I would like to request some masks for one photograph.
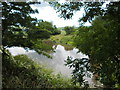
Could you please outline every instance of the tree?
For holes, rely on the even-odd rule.
[[[53,35],[57,35],[61,33],[61,32],[56,26],[55,24],[54,26],[54,30],[52,34]]]
[[[57,12],[59,12],[60,15],[58,15],[62,18],[67,19],[71,19],[74,14],[74,12],[79,11],[80,11],[81,8],[84,8],[85,13],[83,17],[82,18],[81,17],[79,21],[85,23],[83,22],[92,21],[90,20],[94,19],[95,16],[100,16],[105,14],[106,13],[102,13],[106,11],[102,8],[102,4],[103,6],[104,2],[66,2],[61,4],[57,2],[50,2],[50,4],[54,7]]]
[[[103,8],[102,5],[106,3],[104,2],[66,2],[61,4],[57,2],[50,2],[50,5],[53,6],[57,13],[58,12],[59,12],[59,16],[62,18],[67,19],[71,19],[74,14],[74,12],[79,11],[80,11],[81,8],[84,8],[85,14],[84,12],[83,18],[82,16],[79,20],[80,23],[84,23],[88,21],[91,22],[96,18],[94,17],[101,16],[108,15],[108,14],[112,16],[115,16],[115,14],[117,19],[118,17],[119,12],[120,14],[119,9],[119,7],[118,9],[120,2],[111,2],[105,6],[107,7],[105,8]]]
[[[47,28],[40,28],[43,26],[36,26],[37,22],[38,23],[37,19],[33,18],[31,18],[30,14],[38,13],[38,11],[37,10],[33,10],[30,6],[32,4],[37,4],[33,2],[32,3],[28,2],[29,3],[23,2],[2,2],[2,28],[3,26],[2,35],[2,46],[0,46],[0,50],[2,54],[2,71],[3,77],[2,75],[3,83],[3,87],[7,87],[8,81],[8,75],[10,76],[9,74],[13,75],[13,77],[19,76],[16,74],[17,72],[21,73],[21,70],[25,70],[25,68],[23,68],[17,67],[17,69],[15,64],[13,64],[13,63],[15,59],[8,51],[6,48],[9,47],[18,46],[22,47],[26,49],[32,49],[39,53],[39,54],[43,53],[41,54],[45,55],[49,57],[49,56],[42,47],[42,46],[46,47],[46,44],[42,45],[42,39],[50,38],[49,37],[50,33],[51,35],[50,31],[47,30]],[[34,77],[33,75],[32,79]],[[36,3],[39,4],[41,3]],[[13,74],[14,72],[15,74]],[[11,77],[10,78],[11,80]]]
[[[75,11],[80,10],[81,7],[84,7],[85,11],[85,15],[78,21],[82,22],[86,22],[88,21],[92,23],[92,25],[91,27],[87,27],[81,26],[76,33],[74,42],[75,42],[76,47],[85,54],[89,56],[89,60],[87,61],[91,64],[89,70],[93,72],[93,73],[97,73],[100,77],[99,79],[105,86],[110,87],[120,87],[120,79],[119,81],[120,75],[119,76],[120,72],[120,63],[119,59],[120,55],[120,32],[119,28],[120,24],[120,2],[111,2],[107,5],[106,9],[102,8],[103,3],[91,2],[82,2],[84,3],[78,2],[70,2],[72,3],[67,3],[60,5],[59,3],[53,4],[58,12],[60,12],[60,16],[66,19],[72,18],[74,10]],[[81,65],[79,62],[77,63]],[[92,20],[95,19],[94,21]],[[74,64],[73,62],[72,64]]]
[[[77,48],[79,48],[79,50],[87,55],[89,55],[90,60],[89,61],[91,65],[91,71],[98,74],[101,78],[99,78],[101,82],[105,85],[109,87],[114,87],[115,85],[119,85],[119,75],[117,75],[119,71],[120,66],[119,63],[118,56],[119,58],[119,52],[120,48],[119,37],[116,33],[120,33],[119,30],[118,28],[117,30],[117,22],[111,22],[111,20],[105,20],[104,16],[103,18],[99,18],[94,21],[93,20],[92,26],[87,28],[83,27],[81,27],[77,33],[76,37],[75,38],[75,43]]]
[[[58,28],[50,22],[46,21],[41,21],[43,22],[38,22],[38,27],[42,28],[40,29],[45,29],[49,31],[50,32],[52,33],[49,35],[53,35],[60,34],[60,31],[56,29]]]
[[[67,26],[65,27],[64,28],[64,29],[66,33],[66,35],[67,35],[71,34],[76,31],[75,30],[74,25],[73,27]]]
[[[52,27],[51,25],[50,28],[48,23],[48,27],[44,25],[47,25],[46,22],[41,23],[41,25],[37,26],[36,26],[38,22],[38,20],[34,18],[31,17],[30,14],[38,13],[38,11],[37,10],[33,10],[30,5],[33,4],[39,4],[41,3],[27,2],[28,3],[24,2],[2,2],[2,18],[3,16],[2,21],[3,28],[2,37],[3,47],[5,48],[7,47],[18,46],[22,47],[26,49],[27,48],[32,49],[38,52],[38,53],[42,53],[46,54],[45,53],[42,48],[38,45],[37,45],[41,39],[44,39],[49,38],[50,34],[49,28],[51,29],[55,29],[53,28]],[[45,28],[42,27],[45,26]]]
[[[75,85],[79,83],[79,86],[85,85],[83,86],[87,88],[88,87],[89,87],[88,83],[85,82],[87,81],[84,81],[83,77],[86,76],[90,76],[89,71],[90,67],[89,69],[90,66],[87,58],[77,59],[72,59],[72,57],[68,57],[66,61],[65,60],[66,64],[64,64],[73,69],[72,75],[73,73],[72,78],[73,82]]]
[[[36,9],[34,12],[30,6],[31,3],[27,3],[23,2],[19,3],[13,2],[2,2],[3,7],[2,10],[2,18],[3,16],[2,22],[3,32],[2,30],[3,37],[2,35],[3,39],[3,44],[4,48],[5,46],[9,47],[14,46],[21,46],[23,47],[28,46],[29,48],[29,45],[27,45],[27,42],[31,43],[30,47],[32,44],[32,43],[28,38],[28,34],[26,32],[27,28],[29,30],[31,28],[35,26],[36,19],[32,18],[31,18],[29,14],[32,13],[38,13]],[[20,40],[17,40],[18,39]]]

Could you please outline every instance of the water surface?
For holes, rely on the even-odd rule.
[[[38,63],[42,64],[48,68],[51,68],[54,72],[54,74],[58,74],[59,73],[66,77],[71,78],[72,69],[68,68],[70,67],[65,66],[65,61],[69,55],[70,56],[73,58],[88,58],[88,56],[85,56],[87,55],[80,53],[82,52],[77,53],[78,51],[78,49],[74,48],[72,49],[74,50],[68,50],[70,51],[65,50],[65,48],[61,45],[57,45],[55,48],[55,52],[49,54],[53,57],[52,59],[45,57],[47,56],[41,55],[32,50],[28,50],[28,52],[23,49],[24,48],[17,47],[9,48],[9,49],[13,56],[20,54],[25,54],[33,60]],[[92,79],[92,73],[90,73],[91,75],[91,77],[85,77],[84,78],[90,85],[90,87],[94,87],[94,83]]]
[[[70,69],[66,66],[63,64],[65,64],[65,60],[66,60],[68,56],[70,56],[74,58],[83,58],[84,57],[89,58],[87,56],[81,53],[77,53],[78,51],[79,50],[74,48],[73,50],[66,51],[63,46],[59,45],[58,44],[55,50],[55,52],[50,54],[53,58],[52,59],[45,57],[47,56],[36,54],[38,53],[33,52],[27,53],[28,56],[36,61],[41,63],[45,65],[50,68],[52,68],[55,72],[60,73],[65,76],[70,77],[71,77],[71,75],[72,69]]]

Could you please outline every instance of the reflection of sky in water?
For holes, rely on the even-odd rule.
[[[44,65],[49,68],[53,69],[54,73],[60,73],[65,76],[67,77],[71,77],[71,75],[72,69],[70,69],[66,66],[63,64],[65,64],[64,60],[66,60],[68,56],[71,56],[73,58],[84,58],[82,57],[87,58],[89,57],[81,53],[77,53],[78,51],[79,50],[75,48],[72,50],[66,51],[63,46],[59,45],[58,44],[55,50],[55,52],[50,54],[53,58],[54,59],[50,59],[43,55],[40,55],[36,53],[36,52],[32,50],[28,50],[28,52],[22,48],[20,47],[7,48],[9,49],[9,50],[14,56],[20,54],[25,54],[27,55],[35,61]],[[91,78],[85,77],[85,78],[88,82],[92,84]]]
[[[24,48],[20,47],[10,47],[12,48],[7,48],[10,52],[10,54],[11,52],[13,56],[15,56],[19,54],[26,54],[32,52],[36,52],[32,50],[30,50],[26,51]]]
[[[39,63],[43,64],[50,68],[52,68],[55,72],[60,73],[68,77],[70,77],[70,72],[71,74],[72,70],[68,68],[68,67],[63,64],[65,64],[64,60],[66,60],[68,56],[71,56],[73,58],[79,58],[86,57],[87,59],[87,56],[86,56],[81,53],[77,53],[78,51],[79,50],[74,48],[73,50],[66,51],[63,46],[59,45],[58,44],[55,50],[55,52],[50,54],[53,58],[54,59],[50,59],[43,55],[40,55],[36,53],[36,52],[32,50],[28,50],[28,52],[21,47],[16,47],[8,48],[9,50],[14,56],[20,54],[26,54],[31,58],[38,62]]]

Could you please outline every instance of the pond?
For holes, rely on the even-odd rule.
[[[81,53],[77,53],[78,51],[79,50],[74,48],[73,50],[66,51],[63,46],[59,45],[57,45],[56,49],[55,47],[55,52],[50,54],[53,58],[52,59],[45,57],[47,56],[36,54],[38,53],[32,52],[28,53],[27,55],[31,58],[38,62],[42,63],[42,64],[47,66],[48,67],[52,68],[55,72],[60,73],[65,76],[68,77],[72,77],[70,76],[72,71],[72,70],[68,68],[68,67],[63,64],[65,64],[65,60],[66,60],[68,56],[72,56],[74,58],[83,58],[84,57],[89,58]]]
[[[53,57],[52,59],[45,57],[47,56],[41,55],[32,50],[30,50],[27,52],[22,48],[19,47],[9,48],[9,51],[13,54],[11,55],[25,54],[36,62],[42,64],[48,68],[51,68],[54,72],[54,74],[58,74],[58,73],[64,76],[65,77],[71,78],[72,69],[68,68],[70,67],[65,66],[65,61],[69,55],[70,56],[73,58],[87,58],[89,57],[85,55],[80,52],[78,53],[77,54],[78,50],[79,49],[74,48],[71,50],[65,50],[65,48],[61,45],[56,45],[58,46],[54,46],[54,50],[55,52],[49,54]],[[84,77],[85,80],[88,81],[89,85],[90,83],[90,87],[94,87],[94,80],[93,82],[92,78],[89,77]],[[90,72],[91,76],[92,77],[92,73],[91,74]]]

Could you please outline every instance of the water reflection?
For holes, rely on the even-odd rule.
[[[27,52],[21,48],[16,47],[16,50],[14,46],[14,48],[9,48],[10,52],[14,55],[21,54],[25,54],[27,55],[35,61],[44,65],[49,68],[53,69],[53,70],[55,74],[59,73],[66,77],[70,77],[69,78],[71,77],[72,69],[70,69],[66,66],[64,65],[65,63],[64,59],[65,61],[69,55],[70,56],[74,59],[75,58],[87,58],[89,57],[85,55],[80,52],[81,53],[77,53],[78,51],[78,49],[74,48],[73,49],[73,50],[66,51],[64,47],[62,45],[58,45],[56,46],[52,46],[55,48],[55,52],[54,52],[50,54],[53,58],[54,59],[47,58],[46,56],[42,55],[39,54],[34,51],[29,50],[28,52]],[[88,82],[90,85],[90,87],[94,87],[93,84],[94,86],[94,81],[93,83],[92,78],[86,77],[83,78],[87,81],[88,81]],[[91,74],[92,76],[92,73]]]
[[[53,47],[55,47],[55,52],[53,53],[51,53],[51,55],[53,58],[54,59],[50,59],[45,56],[37,54],[38,53],[32,52],[27,54],[29,57],[33,59],[39,63],[40,63],[48,67],[48,68],[52,68],[54,72],[55,73],[59,73],[66,77],[67,77],[71,78],[72,68],[71,69],[64,65],[65,63],[64,59],[65,61],[69,55],[70,56],[74,59],[75,58],[87,58],[89,57],[85,55],[80,52],[81,53],[77,53],[78,51],[78,49],[74,48],[73,49],[73,50],[66,51],[64,47],[60,45],[58,45]],[[93,84],[92,78],[86,76],[86,77],[83,78],[87,81],[88,81],[88,82],[90,85],[90,87],[93,87],[94,83]],[[90,73],[91,75],[92,77],[92,73]]]
[[[47,66],[48,67],[53,69],[56,73],[60,73],[65,76],[67,77],[71,77],[71,75],[72,69],[70,69],[66,66],[63,64],[65,64],[64,60],[66,60],[68,56],[72,56],[74,58],[83,58],[84,57],[89,58],[87,56],[81,53],[77,53],[78,51],[79,50],[74,48],[73,50],[66,51],[63,46],[59,45],[58,44],[55,50],[55,52],[50,54],[53,58],[54,59],[50,59],[45,56],[37,54],[38,53],[32,52],[31,52],[27,54],[28,56],[36,61],[41,63]]]

